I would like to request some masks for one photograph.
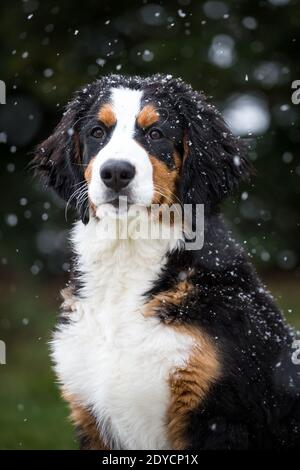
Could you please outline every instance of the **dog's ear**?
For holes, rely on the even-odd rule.
[[[233,135],[216,109],[207,103],[204,96],[200,93],[195,92],[190,89],[188,93],[183,94],[179,102],[180,110],[185,129],[183,147],[184,151],[181,187],[182,202],[188,204],[195,203],[204,204],[209,209],[215,207],[237,187],[240,180],[248,178],[252,168],[245,157],[245,146],[242,141]]]
[[[73,100],[69,105],[60,122],[54,130],[53,134],[51,135],[36,148],[35,155],[32,164],[36,174],[39,174],[46,186],[54,189],[57,194],[71,206],[78,206],[75,191],[84,185],[84,179],[79,136],[75,126],[78,119]],[[84,223],[88,223],[88,212],[86,203],[79,205],[79,215]]]

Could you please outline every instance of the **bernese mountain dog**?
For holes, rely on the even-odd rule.
[[[235,241],[220,215],[219,205],[251,172],[242,142],[231,133],[217,110],[198,92],[181,80],[168,75],[157,74],[146,78],[113,75],[101,78],[81,89],[70,103],[53,134],[37,147],[34,163],[48,185],[78,211],[79,217],[73,228],[71,240],[75,257],[71,283],[64,289],[61,315],[51,343],[52,356],[64,399],[68,402],[82,449],[262,449],[296,448],[300,443],[300,366],[295,359],[295,335],[259,279],[241,246]],[[149,210],[153,204],[163,207],[199,205],[204,206],[204,241],[201,247],[189,249],[182,223],[174,223],[171,237],[141,238],[133,236],[137,207],[147,208],[142,220],[151,219],[153,224],[162,225],[162,217],[152,217]],[[123,224],[125,213],[128,225],[127,236],[104,237],[102,227],[116,221],[118,226]],[[127,209],[120,210],[120,198],[127,198]]]

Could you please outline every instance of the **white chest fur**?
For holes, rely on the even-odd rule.
[[[96,221],[91,220],[86,227],[80,223],[76,226],[73,235],[74,246],[79,256],[79,267],[84,285],[82,293],[85,299],[77,302],[73,323],[64,326],[56,333],[52,343],[53,356],[56,372],[65,390],[74,395],[85,405],[92,409],[106,438],[114,437],[114,447],[126,449],[162,449],[171,447],[167,439],[166,420],[170,397],[168,382],[169,375],[175,368],[184,364],[192,347],[191,339],[164,325],[155,318],[143,316],[144,294],[158,275],[165,262],[164,257],[171,243],[164,240],[145,241],[139,240],[99,241],[95,235]]]

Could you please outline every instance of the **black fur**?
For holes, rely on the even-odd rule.
[[[81,133],[82,127],[92,117],[111,86],[126,86],[137,89],[143,89],[145,102],[161,103],[172,125],[176,147],[183,157],[183,166],[178,195],[182,203],[205,203],[205,228],[204,247],[198,251],[178,251],[169,255],[168,262],[160,278],[146,295],[149,300],[155,295],[175,287],[182,272],[193,268],[191,280],[193,288],[180,306],[166,304],[158,313],[162,321],[192,324],[205,331],[211,337],[219,352],[222,370],[221,377],[211,390],[204,403],[199,404],[199,408],[190,413],[186,436],[189,448],[205,449],[294,448],[300,445],[300,366],[293,364],[291,359],[294,333],[286,324],[281,314],[264,288],[242,249],[234,240],[218,212],[219,203],[236,188],[240,180],[248,177],[251,170],[244,156],[244,149],[241,141],[232,135],[214,107],[207,103],[204,95],[196,92],[182,81],[169,76],[155,75],[148,78],[113,76],[103,78],[81,90],[69,105],[63,118],[53,135],[40,146],[35,161],[45,177],[48,184],[54,188],[63,199],[68,201],[76,184],[83,180],[83,166],[77,166],[75,161],[76,153],[80,152],[83,164],[88,164],[89,153],[85,148]],[[86,208],[82,208],[81,217],[87,223]],[[162,150],[161,159],[170,153]]]
[[[194,287],[180,306],[167,305],[159,312],[163,321],[194,325],[207,333],[213,339],[221,357],[222,377],[212,388],[204,403],[200,404],[198,409],[190,413],[189,425],[186,434],[190,448],[211,449],[262,449],[295,448],[300,445],[300,366],[292,363],[294,333],[287,325],[268,292],[264,288],[240,247],[236,244],[219,215],[206,216],[206,228],[204,248],[198,252],[177,252],[170,255],[168,264],[160,279],[148,294],[150,298],[156,294],[175,287],[181,272],[193,267],[194,271],[191,281]]]

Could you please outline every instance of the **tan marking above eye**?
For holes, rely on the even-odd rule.
[[[117,119],[116,118],[115,114],[111,105],[107,103],[106,103],[99,109],[97,117],[105,126],[110,127],[111,127],[116,124]]]
[[[140,112],[137,118],[137,122],[140,127],[144,129],[150,126],[159,120],[159,113],[158,113],[153,105],[146,105]]]

